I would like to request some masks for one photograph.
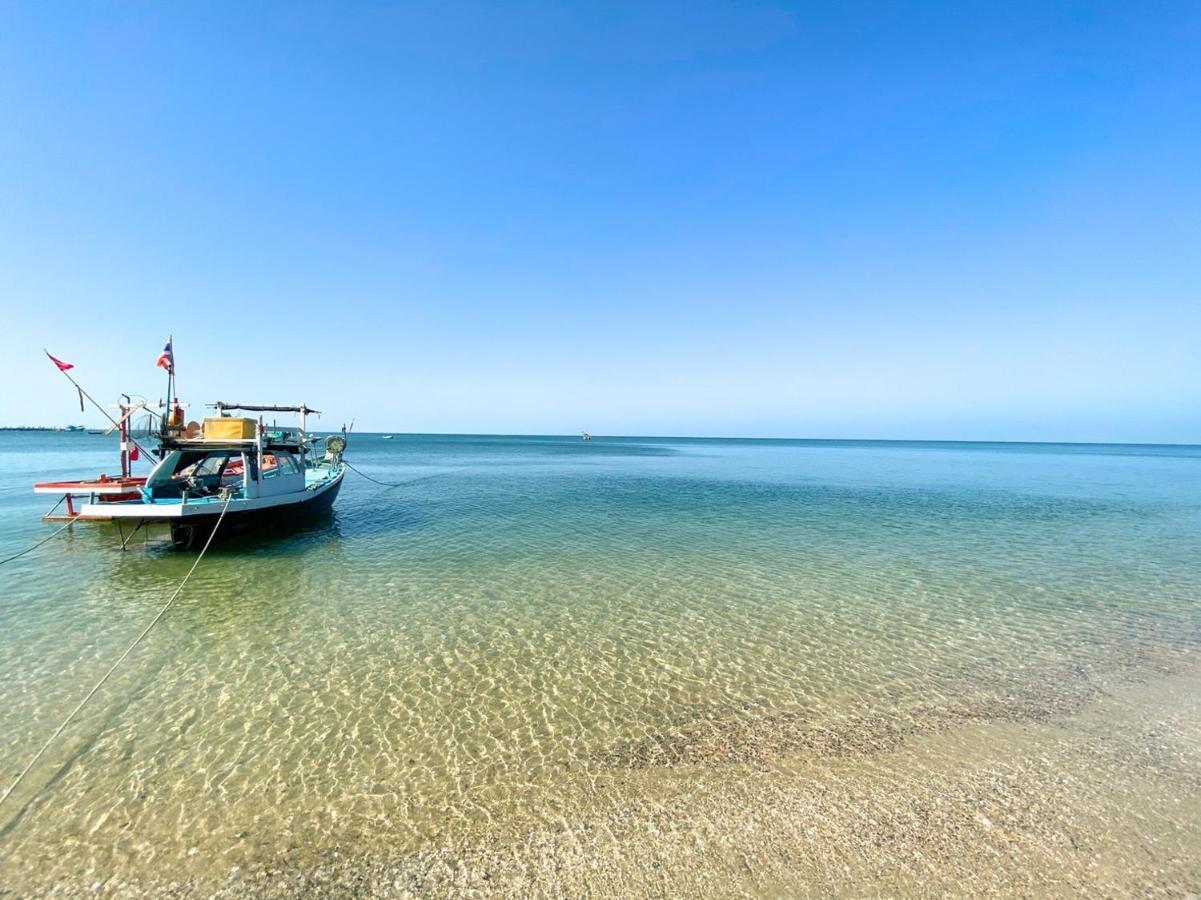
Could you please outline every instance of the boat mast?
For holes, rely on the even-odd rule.
[[[134,410],[131,396],[122,394],[123,401],[117,406],[121,415],[119,422],[121,473],[123,478],[129,478],[132,473],[132,458],[129,446],[130,431],[129,426],[129,420]]]
[[[167,334],[167,344],[171,345],[171,359],[167,360],[169,364],[167,367],[167,420],[171,419],[171,395],[175,387],[175,334]]]
[[[168,361],[168,380],[165,410],[166,414],[163,421],[163,428],[165,436],[169,431],[169,425],[172,414],[172,394],[175,378],[173,334],[169,336],[168,345],[171,351],[171,355]]]

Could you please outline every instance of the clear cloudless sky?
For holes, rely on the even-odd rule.
[[[42,346],[77,365],[74,374],[106,401],[122,390],[160,396],[165,379],[152,365],[168,334],[175,333],[181,390],[197,416],[204,401],[307,402],[363,430],[480,432],[1201,442],[1201,3],[1181,2],[572,3],[568,2],[88,3],[0,2],[0,423],[83,422],[69,385],[41,355]]]

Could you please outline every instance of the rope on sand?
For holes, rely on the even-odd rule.
[[[203,548],[191,568],[180,583],[171,597],[134,641],[130,644],[104,675],[93,687],[50,737],[0,798],[0,807],[9,798],[24,778],[75,717],[100,689],[120,665],[148,634],[173,604],[202,560],[223,520],[233,495],[231,491],[227,496],[218,519]]]

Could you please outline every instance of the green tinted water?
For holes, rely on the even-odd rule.
[[[214,547],[174,608],[0,811],[0,871],[12,886],[140,872],[170,878],[210,875],[265,859],[342,851],[419,852],[493,830],[571,819],[580,804],[629,792],[621,777],[707,722],[729,734],[799,717],[816,728],[970,702],[989,688],[1048,690],[1048,679],[1153,663],[1162,654],[1188,652],[1201,641],[1201,447],[1161,447],[449,437],[355,438],[347,457],[371,476],[404,484],[389,490],[349,475],[333,516],[290,538],[246,540]],[[170,594],[194,558],[139,544],[123,554],[111,527],[82,527],[4,568],[0,620],[0,768],[6,784]],[[111,469],[109,441],[88,435],[0,435],[0,557],[47,534],[30,482]]]

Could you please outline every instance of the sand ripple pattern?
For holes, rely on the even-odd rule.
[[[289,539],[260,538],[214,548],[171,614],[30,778],[0,826],[0,884],[17,891],[180,884],[200,890],[246,890],[248,873],[339,871],[337,860],[355,859],[372,891],[384,891],[380,859],[404,874],[385,881],[398,894],[453,888],[463,859],[483,865],[459,887],[484,889],[488,847],[523,847],[492,872],[555,891],[511,860],[568,853],[580,866],[632,821],[663,829],[683,815],[713,839],[749,784],[794,806],[813,801],[781,786],[815,765],[865,790],[887,759],[931,747],[967,752],[955,736],[993,727],[1020,747],[1020,728],[1042,735],[1152,678],[1185,677],[1201,649],[1201,459],[1191,453],[989,447],[780,443],[403,437],[356,442],[356,466],[401,488],[349,481],[334,516]],[[11,569],[0,611],[0,772],[15,772],[188,569],[191,559],[150,547],[122,554],[104,528],[81,531]],[[0,486],[0,551],[29,538],[31,505],[7,474]],[[1197,790],[1191,758],[1160,756],[1156,765],[1187,792]],[[1196,806],[1185,802],[1167,821],[1185,827]],[[718,854],[728,874],[745,867]]]

